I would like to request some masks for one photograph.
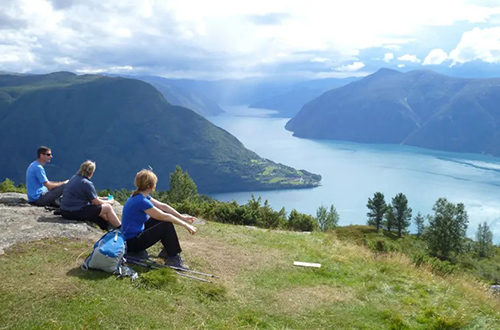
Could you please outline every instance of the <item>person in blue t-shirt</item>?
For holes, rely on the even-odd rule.
[[[45,172],[44,165],[50,162],[53,156],[50,148],[42,146],[37,149],[37,159],[30,164],[26,172],[26,181],[28,200],[31,203],[38,206],[45,206],[49,205],[58,206],[57,200],[63,193],[65,184],[69,181],[67,180],[61,182],[49,181]]]
[[[66,219],[70,220],[89,221],[95,222],[105,231],[108,227],[108,223],[114,226],[115,228],[120,226],[120,221],[113,209],[114,200],[109,200],[105,197],[98,197],[96,190],[91,180],[96,168],[95,162],[88,160],[81,164],[80,169],[69,181],[65,186],[64,193],[61,199],[60,211],[62,216]]]
[[[195,221],[195,217],[187,215],[182,215],[169,205],[158,201],[151,197],[149,194],[155,190],[157,182],[157,176],[150,170],[142,170],[135,176],[135,185],[137,189],[129,198],[124,205],[122,213],[122,225],[121,229],[127,244],[127,254],[139,254],[159,241],[163,244],[163,249],[160,253],[160,257],[164,257],[166,265],[182,268],[186,268],[180,255],[181,249],[174,225],[179,225],[184,227],[191,234],[195,234],[198,229],[191,224]]]

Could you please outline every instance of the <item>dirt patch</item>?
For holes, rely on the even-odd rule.
[[[287,262],[280,250],[271,249],[255,244],[235,245],[230,242],[225,242],[216,238],[200,235],[189,235],[182,230],[178,230],[179,236],[186,262],[195,270],[200,270],[204,272],[214,274],[218,276],[215,282],[220,284],[227,288],[229,294],[235,297],[246,297],[251,294],[255,288],[254,278],[251,275],[259,272],[284,267]],[[241,231],[240,235],[245,236],[245,231]],[[253,229],[248,229],[249,234]],[[206,226],[210,226],[209,222]]]
[[[251,249],[239,247],[222,242],[212,238],[197,236],[196,239],[187,237],[181,238],[181,243],[186,255],[198,261],[204,262],[203,268],[212,272],[217,273],[224,281],[233,281],[243,273],[260,269],[266,268],[281,262],[280,254],[278,251],[274,251],[257,247]]]

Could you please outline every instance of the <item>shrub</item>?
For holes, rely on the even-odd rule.
[[[393,241],[392,240],[382,236],[378,237],[371,237],[366,239],[365,241],[365,245],[373,251],[378,253],[395,252],[400,251],[400,248],[398,243]]]
[[[24,185],[23,184],[19,184],[17,187],[15,186],[13,181],[7,178],[2,182],[0,184],[0,192],[11,192],[26,193],[26,189]]]
[[[311,231],[317,228],[317,223],[314,217],[311,216],[306,214],[302,214],[297,211],[295,209],[291,211],[288,221],[288,229],[298,231]]]
[[[418,267],[424,266],[429,268],[432,273],[442,276],[446,276],[453,273],[457,267],[448,261],[443,261],[437,258],[434,258],[424,254],[416,254],[412,256],[413,263]]]

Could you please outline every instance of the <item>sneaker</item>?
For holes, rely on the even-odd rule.
[[[189,267],[185,264],[184,263],[180,255],[181,254],[178,254],[174,256],[169,256],[166,258],[165,265],[168,266],[185,269],[189,269]]]
[[[123,256],[126,258],[128,257],[138,259],[149,259],[149,255],[147,251],[148,250],[140,250],[142,251],[132,252],[125,252],[127,253]]]

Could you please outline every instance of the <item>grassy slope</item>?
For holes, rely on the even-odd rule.
[[[462,275],[454,275],[444,278],[434,275],[426,269],[415,268],[407,258],[399,254],[376,255],[365,248],[337,239],[336,234],[314,233],[309,235],[290,232],[270,231],[213,223],[199,226],[199,233],[192,237],[180,229],[179,234],[186,258],[192,268],[220,275],[213,285],[177,277],[168,271],[149,271],[138,268],[141,273],[140,280],[132,283],[129,279],[116,280],[102,272],[83,272],[78,266],[92,247],[92,242],[63,240],[38,242],[16,246],[0,257],[0,322],[2,329],[116,328],[209,329],[495,329],[500,322],[500,299],[488,293],[483,285]],[[292,266],[293,261],[319,262],[323,266],[319,269],[300,268]],[[150,252],[158,252],[160,247],[154,246]]]

